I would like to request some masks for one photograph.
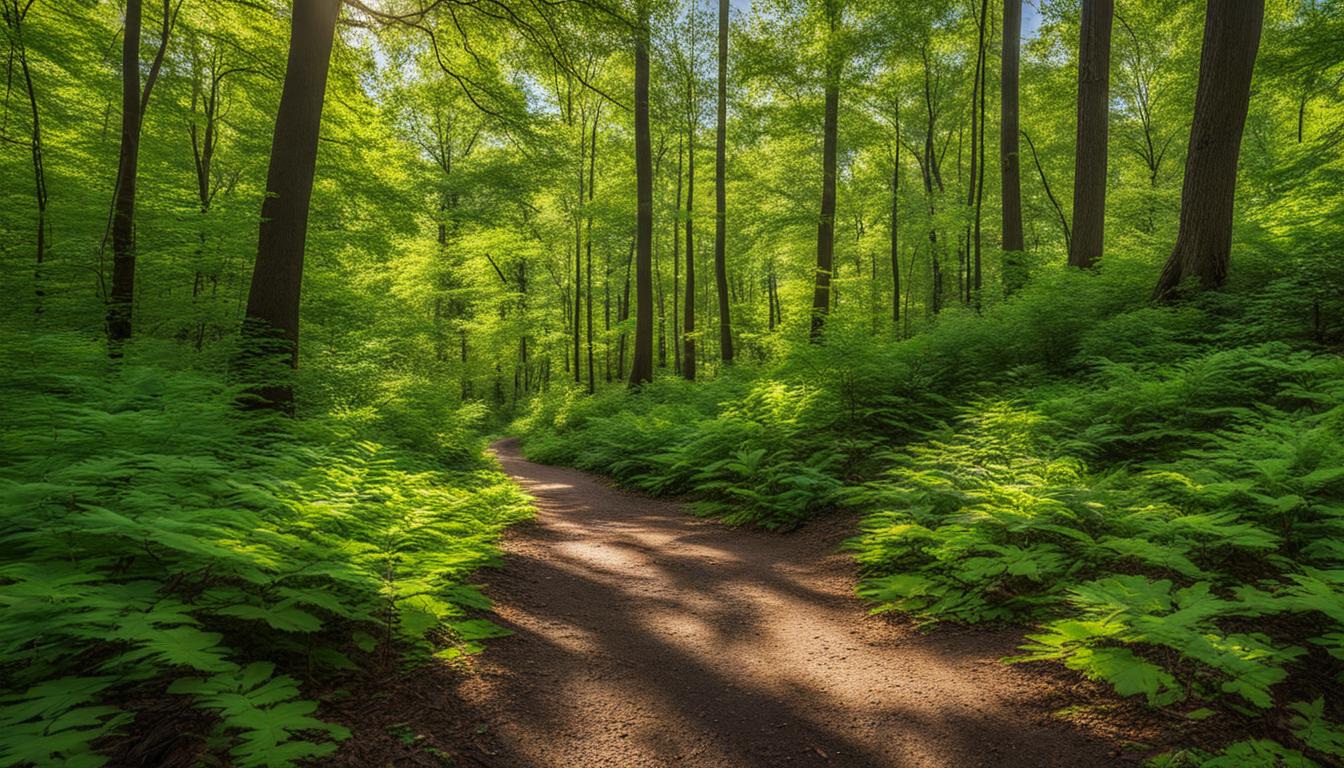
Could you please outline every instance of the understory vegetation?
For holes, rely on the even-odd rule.
[[[468,583],[471,571],[492,561],[499,530],[529,514],[521,493],[480,454],[479,407],[444,414],[418,404],[385,402],[385,416],[366,408],[337,408],[296,420],[237,408],[245,387],[227,383],[206,364],[183,367],[172,345],[143,343],[110,362],[103,343],[77,334],[0,336],[1,394],[13,407],[0,424],[0,593],[0,667],[11,691],[0,699],[0,765],[100,765],[112,754],[129,764],[154,764],[170,755],[195,754],[194,763],[285,766],[330,753],[350,731],[319,717],[303,686],[477,651],[499,629],[482,617],[489,601]],[[155,731],[155,718],[167,718],[174,731],[166,744],[141,743],[134,737]]]
[[[836,328],[819,347],[803,344],[784,348],[775,367],[739,369],[708,384],[657,383],[640,396],[544,397],[516,424],[531,458],[603,472],[645,492],[689,496],[695,509],[733,522],[785,530],[836,507],[862,512],[861,533],[849,543],[865,574],[859,592],[879,610],[899,610],[926,622],[1034,624],[1017,662],[1056,661],[1183,718],[1223,718],[1254,737],[1217,756],[1195,750],[1163,758],[1163,765],[1329,765],[1344,758],[1337,691],[1344,668],[1344,364],[1337,349],[1344,336],[1344,273],[1315,274],[1308,285],[1291,261],[1246,258],[1244,283],[1172,308],[1147,302],[1148,271],[1119,261],[1093,273],[1044,274],[1021,295],[978,316],[946,314],[930,331],[905,341],[882,339],[861,328]],[[1329,296],[1318,315],[1283,296]]]

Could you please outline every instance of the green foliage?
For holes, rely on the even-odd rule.
[[[133,693],[180,696],[183,703],[213,713],[232,764],[283,766],[328,753],[347,731],[312,716],[317,704],[303,699],[296,679],[276,669],[316,674],[363,665],[427,658],[438,650],[474,648],[493,631],[471,615],[489,606],[465,581],[475,568],[491,562],[499,529],[527,514],[520,494],[500,473],[481,463],[476,438],[456,448],[456,455],[474,457],[444,466],[442,448],[424,453],[395,440],[412,417],[402,406],[388,428],[358,413],[289,420],[241,410],[234,404],[241,391],[209,373],[172,365],[171,351],[145,341],[110,363],[102,346],[73,335],[5,335],[0,394],[23,408],[8,409],[0,425],[0,503],[5,510],[0,555],[0,663],[7,689],[0,704],[0,764],[99,764],[97,748],[134,718]],[[472,426],[474,414],[445,414],[431,406],[414,428],[419,435],[461,435]]]

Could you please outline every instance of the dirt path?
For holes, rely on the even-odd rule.
[[[524,461],[512,440],[494,446],[506,471],[537,499],[538,519],[515,528],[505,543],[505,565],[485,578],[501,620],[516,636],[495,640],[476,661],[476,671],[403,708],[433,707],[445,697],[458,698],[466,712],[415,714],[407,732],[441,733],[449,718],[474,746],[451,750],[451,765],[474,764],[503,768],[689,766],[700,768],[775,766],[1095,766],[1128,763],[1106,739],[1089,737],[1048,713],[1071,702],[1055,680],[1033,670],[1005,667],[996,660],[1013,652],[1019,637],[1013,633],[964,631],[921,634],[896,621],[870,616],[852,595],[853,561],[835,548],[853,529],[841,519],[786,536],[732,528],[694,518],[675,504],[626,493],[589,474]]]
[[[493,643],[476,676],[461,687],[469,703],[495,724],[497,740],[511,753],[505,764],[536,766],[773,766],[787,763],[868,766],[1072,766],[1113,764],[1110,746],[1034,717],[1050,709],[1028,673],[1003,667],[996,659],[1012,652],[1017,637],[1000,634],[921,635],[870,617],[852,596],[853,562],[835,548],[848,532],[835,526],[787,536],[732,529],[693,518],[676,505],[625,493],[581,471],[526,463],[512,441],[495,445],[504,469],[537,499],[538,519],[509,538],[507,563],[490,588],[501,617],[518,635]]]

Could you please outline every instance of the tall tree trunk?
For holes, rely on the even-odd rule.
[[[135,277],[134,222],[140,126],[140,49],[142,0],[127,0],[122,51],[122,112],[121,139],[112,228],[113,252],[113,271],[107,318],[108,339],[115,344],[130,339],[132,331],[131,319]]]
[[[40,116],[35,83],[27,56],[26,45],[23,38],[23,24],[28,10],[15,3],[11,5],[7,2],[3,7],[5,22],[11,36],[11,66],[15,50],[23,78],[30,116],[29,147],[34,178],[35,201],[37,210],[35,243],[36,247],[34,275],[36,311],[39,315],[43,310],[42,302],[45,294],[42,284],[42,266],[47,257],[48,197],[45,173],[45,157]]]
[[[673,285],[672,300],[673,318],[672,329],[674,364],[674,371],[680,375],[682,369],[681,362],[682,339],[680,322],[679,287],[680,261],[680,232],[682,207],[683,153],[682,141],[679,137],[676,191],[676,216],[673,221]]]
[[[639,0],[634,61],[635,112],[634,119],[635,137],[637,209],[636,230],[636,328],[629,384],[633,389],[653,380],[653,344],[652,257],[652,151],[649,120],[649,89],[650,71],[649,50],[650,24],[647,0]]]
[[[982,0],[980,16],[980,53],[981,65],[979,86],[978,155],[977,159],[978,179],[974,180],[976,188],[974,211],[973,260],[970,288],[973,292],[973,303],[977,312],[981,310],[982,266],[982,232],[984,187],[986,172],[986,141],[987,65],[986,30],[989,24],[988,14],[989,8],[988,0]]]
[[[729,25],[729,0],[719,0],[717,133],[716,140],[716,221],[715,244],[715,271],[719,314],[720,358],[726,364],[732,362],[734,357],[726,263],[726,189],[725,185],[726,155],[726,91]]]
[[[1203,289],[1220,287],[1228,275],[1238,158],[1249,103],[1250,87],[1264,16],[1264,0],[1220,0],[1207,8],[1195,109],[1188,150],[1178,234],[1174,249],[1165,265],[1154,293],[1158,299],[1169,299],[1184,280],[1195,277]]]
[[[830,305],[830,287],[833,265],[836,194],[836,167],[839,85],[839,67],[833,63],[829,68],[825,90],[825,106],[823,132],[823,181],[817,243],[817,250],[813,304],[809,338],[814,343],[819,342]]]
[[[1024,249],[1021,198],[1019,134],[1020,47],[1022,0],[1003,0],[1003,36],[1001,62],[1001,97],[1000,138],[1002,225],[1002,249],[1004,253],[1003,277],[1005,292],[1011,294],[1023,286],[1025,265],[1020,254]]]
[[[291,366],[297,366],[300,304],[304,250],[327,76],[336,25],[341,6],[340,0],[296,0],[293,11],[288,61],[273,136],[265,199],[262,205],[257,254],[246,307],[247,333],[253,336],[278,334],[288,352]],[[287,384],[266,386],[256,392],[264,402],[287,409],[292,405],[293,390]],[[462,357],[466,359],[466,338],[462,338]]]
[[[581,350],[583,294],[582,284],[583,278],[583,257],[581,231],[582,225],[579,211],[576,207],[575,218],[575,269],[574,276],[575,286],[573,342],[573,374],[575,384],[582,382]],[[578,190],[576,206],[583,207],[586,199],[585,195],[586,117],[581,115],[579,128],[580,144],[580,153],[578,167]]]
[[[587,300],[586,304],[588,376],[588,393],[595,393],[593,317],[592,249],[592,228],[593,218],[591,210],[595,192],[596,145],[598,124],[601,110],[600,105],[595,108],[589,147],[589,167],[587,200],[589,210],[586,217],[585,249],[587,264]]]
[[[685,379],[694,381],[697,367],[695,332],[696,302],[695,262],[693,224],[695,167],[694,162],[695,133],[697,127],[693,119],[688,122],[688,142],[686,215],[685,226],[685,300],[683,324],[683,342],[684,352],[682,364],[682,374]],[[692,88],[688,85],[688,99],[693,98]]]
[[[1072,266],[1086,268],[1093,266],[1103,255],[1106,188],[1107,182],[1107,150],[1109,103],[1109,66],[1111,33],[1113,18],[1113,0],[1083,0],[1080,36],[1072,239],[1068,263]]]
[[[899,250],[899,213],[900,167],[899,117],[897,123],[897,141],[893,165],[890,223],[890,258],[893,280],[892,305],[892,321],[894,326],[900,322],[900,312],[901,288]]]

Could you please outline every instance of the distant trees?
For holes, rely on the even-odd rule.
[[[1206,16],[1194,118],[1191,128],[1181,202],[1179,234],[1154,291],[1157,299],[1170,298],[1185,279],[1197,279],[1201,288],[1217,288],[1226,281],[1230,255],[1234,202],[1240,145],[1249,103],[1251,81],[1264,19],[1264,0],[1219,0],[1209,3]]]
[[[1109,80],[1111,33],[1113,18],[1113,0],[1083,0],[1078,63],[1077,128],[1076,132],[1073,224],[1068,263],[1076,267],[1092,267],[1103,254],[1107,174],[1107,149],[1109,110]]]

